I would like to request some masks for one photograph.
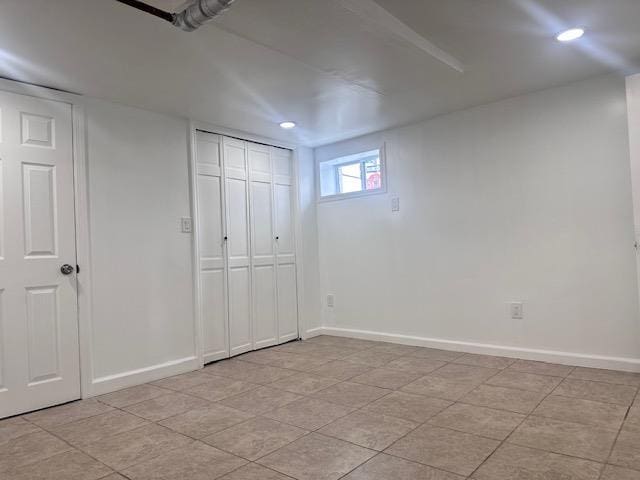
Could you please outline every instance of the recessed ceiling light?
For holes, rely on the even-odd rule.
[[[279,124],[281,128],[286,129],[293,129],[296,125],[296,123],[291,121],[284,121]]]
[[[585,33],[584,29],[580,28],[572,28],[559,33],[555,38],[560,42],[568,42],[576,40],[582,37]]]

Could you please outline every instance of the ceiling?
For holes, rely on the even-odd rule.
[[[314,146],[412,122],[475,105],[575,81],[613,70],[630,73],[640,71],[633,59],[640,59],[640,0],[376,0],[286,0],[236,0],[231,9],[215,21],[192,33],[182,32],[163,21],[111,0],[3,0],[0,6],[0,75],[95,97],[187,117],[274,138]],[[587,27],[587,36],[574,44],[562,45],[552,39],[559,30],[576,25]],[[175,12],[185,5],[184,0],[147,0],[159,7]],[[463,73],[432,54],[439,49],[462,64]],[[299,126],[291,131],[282,131],[277,124],[284,120],[294,120]]]

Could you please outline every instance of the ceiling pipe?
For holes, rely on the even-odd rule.
[[[191,5],[175,15],[172,23],[178,27],[185,31],[193,31],[228,9],[234,0],[195,0]]]
[[[180,12],[176,13],[167,12],[147,4],[139,0],[115,0],[119,2],[145,12],[172,23],[175,26],[185,31],[191,32],[203,25],[227,10],[234,0],[195,0]]]

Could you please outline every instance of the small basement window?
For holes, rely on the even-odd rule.
[[[383,192],[386,188],[385,170],[383,148],[367,151],[323,161],[319,163],[320,200],[324,200],[351,197]]]

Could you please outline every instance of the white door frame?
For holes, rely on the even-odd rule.
[[[80,384],[81,398],[91,397],[92,373],[91,328],[91,282],[89,229],[88,188],[86,138],[86,119],[84,99],[79,95],[64,92],[48,88],[6,79],[0,79],[0,90],[31,97],[61,102],[70,104],[72,109],[72,153],[73,157],[76,255],[77,263],[81,269],[77,276],[77,291],[79,342],[78,349],[80,360]]]
[[[203,337],[203,320],[201,314],[201,302],[202,298],[199,267],[199,250],[198,237],[199,233],[196,184],[197,180],[196,155],[196,131],[200,130],[220,135],[233,137],[252,142],[261,143],[291,150],[293,154],[294,176],[295,180],[294,191],[294,228],[295,232],[297,305],[298,315],[298,334],[299,338],[306,331],[305,322],[301,315],[304,296],[303,253],[302,235],[300,217],[300,202],[298,152],[299,145],[261,136],[238,130],[231,129],[199,121],[189,120],[189,175],[193,231],[192,240],[192,262],[194,289],[195,334],[195,351],[200,366],[204,366]]]

